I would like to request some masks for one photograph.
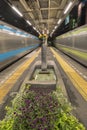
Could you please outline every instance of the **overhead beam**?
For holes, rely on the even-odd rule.
[[[34,17],[30,12],[31,10],[27,4],[25,0],[19,0],[20,2],[28,13],[31,18],[34,19]],[[23,11],[23,13],[24,13],[24,12]]]
[[[49,0],[49,4],[48,13],[48,29],[49,31],[49,27],[50,21],[49,23],[50,15],[50,2],[52,1]]]
[[[37,0],[37,2],[39,13],[40,15],[38,16],[40,16],[38,21],[39,23],[39,27],[40,27],[40,22],[42,19],[42,14],[40,8],[39,0]],[[37,26],[37,25],[36,24],[36,26]],[[38,28],[38,29],[39,29],[39,28]]]
[[[66,15],[63,14],[63,13],[59,15],[61,16],[57,16],[56,19],[60,18],[59,19],[62,17],[62,21],[61,24],[58,25],[58,27],[62,24],[67,15],[68,13],[69,15],[69,13],[78,1],[79,0],[73,0],[73,5],[72,6]],[[66,0],[63,0],[62,3],[63,5],[63,2]],[[52,31],[54,29],[53,27]],[[67,0],[66,1],[67,3]]]
[[[48,25],[48,21],[50,25],[50,23],[55,24],[53,22],[54,20],[54,18],[49,18],[51,19],[42,19],[40,22],[40,24],[42,24],[47,23]],[[39,21],[37,20],[35,20],[36,24],[39,23]],[[57,19],[55,19],[55,20],[59,20]]]
[[[50,10],[54,10],[63,11],[65,9],[59,8],[50,8]],[[41,11],[45,10],[49,10],[49,8],[37,8],[37,11],[39,9]],[[35,10],[31,9],[28,11],[22,12],[24,13],[33,12]]]
[[[62,15],[63,18],[63,14],[64,7],[65,7],[67,2],[69,1],[67,0],[62,0],[61,3],[60,8],[62,8],[63,10],[59,11],[59,9],[56,15],[56,19],[60,19]],[[56,21],[56,25],[57,23],[59,21]],[[51,31],[55,28],[53,26],[53,29]],[[62,11],[62,12],[61,13],[61,11]]]
[[[50,10],[58,10],[62,11],[64,9],[60,8],[55,8],[57,7],[54,8],[50,7]],[[49,8],[40,8],[40,10],[49,10]]]
[[[38,10],[39,8],[40,14],[40,19],[42,19],[42,14],[40,8],[39,0],[37,0]]]

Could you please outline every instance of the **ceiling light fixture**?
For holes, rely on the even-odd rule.
[[[40,33],[38,30],[36,31],[39,33]]]
[[[64,12],[64,14],[66,14],[70,8],[73,3],[71,1],[66,8]]]
[[[33,25],[28,21],[27,19],[27,23],[30,25]]]
[[[52,32],[53,33],[55,30],[52,31]]]
[[[22,17],[23,17],[23,14],[14,6],[12,6],[12,9],[16,12]]]
[[[59,19],[57,23],[58,24],[60,24],[62,20],[63,19]]]
[[[57,27],[58,26],[55,26],[55,30]]]
[[[34,30],[37,30],[35,29],[37,28],[33,27]]]
[[[52,38],[52,36],[55,31],[55,29],[53,29],[50,35]],[[55,25],[55,27],[56,27],[56,26]]]

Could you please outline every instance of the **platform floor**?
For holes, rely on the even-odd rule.
[[[68,57],[63,54],[59,51],[53,48],[48,48],[47,55],[47,61],[52,60],[54,60],[57,65],[60,72],[65,85],[65,88],[67,92],[68,98],[72,105],[73,106],[76,108],[73,112],[73,113],[86,127],[87,129],[87,78],[86,80],[87,73],[87,69],[77,63]],[[22,59],[11,66],[9,67],[5,70],[0,73],[0,119],[2,119],[5,113],[4,109],[6,105],[10,104],[10,102],[16,93],[17,92],[18,92],[23,81],[29,69],[29,67],[37,61],[39,61],[41,60],[40,49],[39,50],[35,50],[35,51],[26,56]]]
[[[74,114],[86,127],[87,129],[87,77],[86,79],[87,73],[87,69],[79,64],[75,61],[73,60],[69,57],[65,55],[59,51],[55,49],[57,51],[55,51],[51,48],[52,51],[54,56],[55,57],[57,61],[56,64],[58,64],[59,68],[61,72],[62,78],[63,78],[67,93],[69,100],[71,103],[73,107],[74,105],[75,109],[73,112]]]

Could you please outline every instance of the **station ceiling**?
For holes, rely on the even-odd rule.
[[[23,15],[24,19],[28,20],[32,25],[34,27],[41,33],[46,30],[48,30],[48,33],[51,34],[54,29],[58,28],[59,24],[58,26],[58,22],[61,18],[62,19],[61,22],[65,19],[66,16],[77,2],[79,0],[7,0],[7,2],[8,2],[16,7]],[[65,14],[64,13],[65,8],[66,8],[70,1],[71,3],[72,1],[72,5],[69,11]]]

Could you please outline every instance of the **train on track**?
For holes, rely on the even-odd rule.
[[[56,38],[55,43],[54,41],[54,46],[60,50],[64,53],[71,57],[80,63],[87,67],[87,25],[83,25],[85,26],[82,26],[73,30],[63,34],[57,37]]]
[[[35,49],[40,45],[40,41],[37,37],[30,34],[24,31],[17,28],[6,23],[2,21],[0,21],[0,70],[2,70],[7,66],[20,58],[27,54],[31,51]]]

